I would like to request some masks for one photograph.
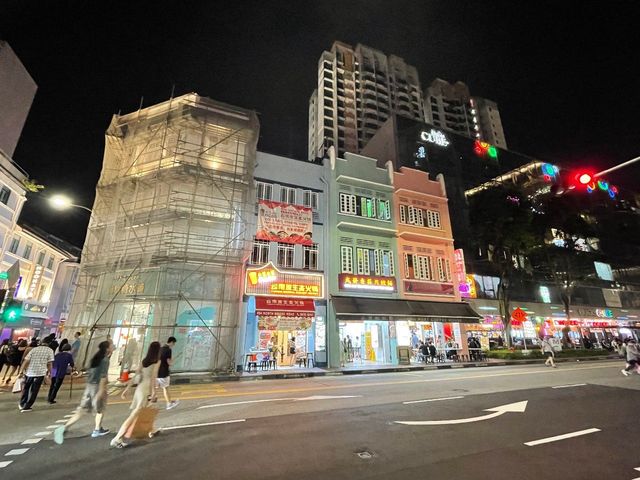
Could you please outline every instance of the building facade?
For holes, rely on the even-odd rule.
[[[37,90],[37,85],[7,42],[0,39],[0,155],[3,151],[9,158],[13,156],[17,144]]]
[[[452,84],[437,77],[424,92],[424,121],[444,130],[477,139],[503,149],[507,149],[507,145],[500,115],[497,104],[490,100],[479,97],[472,97],[468,87],[465,83],[459,81]]]
[[[116,347],[112,362],[112,374],[136,367],[151,340],[165,341],[169,335],[177,337],[174,370],[228,371],[233,367],[239,324],[244,262],[250,254],[252,241],[251,231],[254,203],[253,173],[259,125],[255,112],[228,105],[192,93],[125,115],[115,115],[106,133],[104,160],[83,251],[78,284],[66,329],[69,335],[79,329],[88,340],[83,355],[109,336]]]
[[[326,225],[326,204],[322,165],[259,152],[255,171],[256,197],[252,252],[247,262],[243,300],[243,320],[240,331],[237,364],[246,367],[246,356],[268,353],[270,348],[279,368],[295,365],[303,359],[305,364],[323,366],[327,364],[326,324],[326,296],[324,276]],[[291,344],[295,351],[291,353]]]
[[[387,55],[375,49],[359,44],[354,48],[350,45],[340,42],[334,42],[330,51],[323,52],[318,62],[318,80],[317,87],[310,97],[309,106],[308,159],[312,160],[323,157],[328,147],[332,146],[336,148],[338,156],[342,156],[345,152],[358,153],[393,112],[417,120],[423,120],[422,93],[418,74],[415,67],[406,64],[402,58],[392,55]]]

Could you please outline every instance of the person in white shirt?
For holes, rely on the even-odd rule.
[[[54,355],[53,350],[49,347],[50,339],[44,339],[41,345],[31,349],[25,358],[21,370],[26,376],[22,394],[20,401],[19,406],[21,412],[30,412],[39,392],[41,386],[46,376],[50,376],[52,366],[54,359]]]
[[[544,365],[549,365],[554,368],[556,367],[554,360],[554,354],[553,347],[550,341],[548,336],[543,339],[541,346],[543,353],[547,358]]]

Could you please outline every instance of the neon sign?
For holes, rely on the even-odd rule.
[[[540,167],[542,172],[544,181],[547,182],[555,181],[557,176],[559,172],[559,168],[556,166],[549,163],[545,163]]]
[[[324,294],[324,274],[318,273],[287,271],[281,271],[271,263],[269,263],[261,267],[256,267],[248,268],[246,272],[245,291],[245,295],[303,298],[322,298]]]
[[[474,152],[479,156],[486,156],[495,159],[498,157],[498,152],[495,146],[491,145],[488,143],[477,140],[474,143]]]
[[[446,136],[443,132],[433,129],[428,132],[426,131],[422,131],[420,136],[421,140],[438,145],[444,147],[448,146],[450,143]]]
[[[387,277],[363,275],[355,275],[347,273],[343,273],[338,276],[340,290],[358,290],[381,291],[392,292],[396,291],[396,282],[394,277]]]

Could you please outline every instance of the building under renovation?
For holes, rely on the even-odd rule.
[[[125,115],[115,115],[106,133],[104,161],[82,256],[80,280],[66,329],[68,335],[78,330],[83,332],[82,358],[90,357],[100,341],[112,338],[116,348],[111,361],[111,374],[136,367],[150,342],[175,336],[174,371],[221,371],[233,369],[236,331],[238,327],[243,265],[250,252],[255,200],[253,177],[259,122],[255,112],[228,105],[192,93]]]

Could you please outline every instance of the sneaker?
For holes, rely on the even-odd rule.
[[[629,376],[629,372],[623,369],[622,371],[621,369],[621,373],[626,376]]]
[[[27,412],[31,412],[33,409],[29,407],[27,408],[22,408],[21,411],[22,413]]]
[[[52,400],[47,402],[47,403],[51,405],[58,403],[54,400]]]
[[[179,400],[173,400],[167,405],[166,409],[169,410],[174,408],[177,407],[180,402]]]
[[[128,444],[119,440],[116,440],[115,438],[111,440],[110,445],[111,447],[120,449],[124,448],[128,446]]]
[[[96,430],[93,431],[91,435],[92,438],[95,438],[103,436],[109,433],[110,431],[109,429],[105,429],[101,427],[100,429]]]
[[[64,440],[65,427],[64,425],[55,429],[53,433],[54,441],[57,444],[62,444]]]

